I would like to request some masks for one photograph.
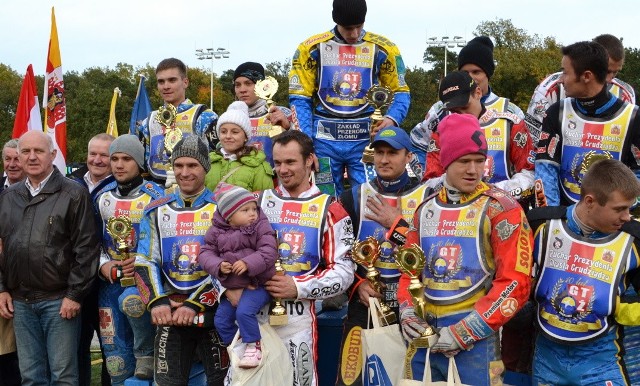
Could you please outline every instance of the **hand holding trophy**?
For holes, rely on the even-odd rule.
[[[112,217],[108,219],[106,229],[108,233],[113,239],[120,254],[119,253],[120,261],[128,259],[129,255],[127,239],[131,234],[132,228],[132,224],[130,219],[124,216],[119,216],[117,217]],[[132,286],[136,285],[134,277],[120,277],[120,283],[122,287]]]
[[[414,244],[409,247],[400,247],[394,256],[401,271],[410,277],[410,284],[408,290],[412,298],[414,308],[416,315],[426,322],[427,318],[426,305],[426,298],[424,292],[424,285],[419,281],[419,276],[423,270],[426,263],[425,254],[418,245]],[[415,339],[412,343],[415,347],[421,347],[425,348],[430,347],[437,342],[438,336],[434,328],[429,326],[423,333],[421,337]]]
[[[274,305],[269,313],[269,324],[274,326],[281,325],[286,325],[288,322],[288,318],[285,307],[282,304],[282,298],[274,298]],[[285,269],[282,265],[279,257],[275,262],[275,275],[283,276],[287,273]],[[276,242],[278,245],[278,237],[276,233]]]
[[[264,80],[260,80],[255,84],[254,93],[260,98],[266,100],[267,108],[270,110],[273,105],[274,107],[274,102],[272,99],[275,94],[278,90],[278,83],[276,79],[268,75]],[[272,127],[269,131],[269,136],[272,138],[284,131],[282,127],[278,125],[272,125]]]
[[[393,93],[389,88],[378,85],[375,85],[369,89],[365,97],[365,100],[374,107],[374,111],[371,116],[370,135],[370,142],[363,152],[363,161],[366,163],[373,163],[373,149],[371,145],[374,135],[373,129],[382,122],[384,118],[381,109],[390,106],[394,99]]]
[[[369,235],[365,240],[359,241],[352,247],[352,259],[357,263],[365,267],[367,271],[366,277],[372,288],[378,293],[382,293],[383,286],[379,280],[380,273],[375,267],[375,263],[380,255],[380,245],[377,239]],[[387,304],[380,300],[380,306],[381,312],[379,319],[381,326],[386,326],[397,322],[396,314],[393,311]]]

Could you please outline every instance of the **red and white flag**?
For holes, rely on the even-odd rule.
[[[12,138],[18,138],[23,134],[29,130],[36,130],[43,131],[42,121],[40,111],[40,107],[32,65],[30,64],[27,69],[23,82],[17,107],[16,115],[13,128]]]
[[[50,38],[47,58],[46,71],[44,86],[43,105],[45,112],[45,118],[44,120],[47,134],[51,137],[57,150],[57,155],[54,163],[63,174],[66,173],[66,157],[67,153],[66,144],[66,103],[62,69],[57,30],[53,6],[51,15],[52,21]]]

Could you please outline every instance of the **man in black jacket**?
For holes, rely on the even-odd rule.
[[[92,207],[89,195],[83,187],[63,176],[53,164],[56,154],[51,138],[42,132],[29,131],[20,138],[18,147],[21,162],[27,178],[24,184],[16,184],[0,193],[0,238],[3,244],[0,268],[0,316],[14,319],[14,324],[21,372],[24,384],[44,384],[73,385],[78,384],[77,351],[80,328],[80,305],[93,283],[97,268],[99,252]]]

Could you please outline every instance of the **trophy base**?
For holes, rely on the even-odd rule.
[[[411,344],[415,347],[420,348],[428,348],[433,346],[437,341],[439,336],[435,333],[434,333],[430,335],[424,335],[414,339]]]
[[[120,283],[121,287],[127,287],[134,286],[136,285],[135,278],[133,277],[124,277],[120,279]]]
[[[272,126],[268,133],[269,137],[272,138],[284,132],[284,129],[280,126]]]
[[[285,325],[288,324],[288,317],[286,314],[280,315],[274,315],[270,314],[269,317],[269,324],[273,326]]]

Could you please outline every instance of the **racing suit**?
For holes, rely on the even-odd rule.
[[[157,328],[154,347],[155,371],[154,381],[159,385],[187,384],[194,351],[203,362],[208,385],[222,385],[229,363],[227,351],[222,345],[213,325],[213,316],[222,290],[217,280],[211,278],[196,261],[200,247],[204,242],[204,236],[211,223],[216,206],[211,190],[206,189],[195,198],[185,201],[178,191],[152,202],[146,207],[140,227],[138,258],[136,262],[136,280],[142,299],[150,311],[154,306],[169,305],[171,300],[196,311],[194,325],[189,327],[162,325]]]
[[[268,113],[268,108],[265,100],[259,98],[253,105],[249,106],[249,115],[252,128],[251,138],[249,144],[264,152],[270,165],[273,167],[272,143],[269,133],[273,125],[266,120]],[[295,118],[292,114],[292,110],[286,107],[278,106],[278,107],[287,117],[291,124],[290,129],[295,129],[293,123]]]
[[[534,148],[523,120],[513,111],[520,111],[518,107],[514,105],[505,98],[497,97],[487,107],[483,107],[479,120],[487,140],[488,150],[485,168],[484,180],[508,192],[516,199],[531,197],[533,188],[534,176]],[[437,130],[432,133],[426,153],[426,171],[423,177],[423,181],[443,175],[445,171],[440,162],[439,134]],[[529,206],[527,202],[521,202],[523,207]]]
[[[546,205],[553,206],[573,204],[579,200],[582,177],[593,161],[603,158],[611,158],[618,159],[634,171],[635,175],[640,175],[640,120],[637,116],[638,107],[614,97],[604,86],[602,92],[587,101],[570,98],[566,98],[557,102],[548,109],[536,151],[535,170],[536,185],[542,185]],[[536,206],[544,206],[544,202],[537,201]]]
[[[534,294],[537,305],[535,320],[540,332],[537,338],[533,366],[533,384],[584,384],[625,385],[630,384],[622,357],[622,331],[616,319],[621,309],[625,309],[627,315],[640,315],[640,303],[621,303],[620,295],[625,291],[631,277],[640,263],[639,249],[640,223],[633,221],[624,224],[620,232],[605,234],[596,231],[589,235],[583,234],[575,215],[575,205],[568,207],[549,207],[532,210],[528,216],[535,231],[534,257],[539,274]],[[625,318],[621,316],[620,321],[625,324]],[[637,289],[637,277],[633,282]]]
[[[465,195],[456,203],[449,201],[445,187],[421,205],[415,213],[412,226],[402,219],[398,219],[397,223],[387,235],[398,244],[420,245],[426,256],[426,264],[421,276],[427,303],[428,323],[437,328],[450,327],[451,334],[463,350],[455,356],[462,383],[477,385],[489,385],[498,383],[505,369],[500,358],[500,346],[498,331],[527,301],[530,291],[532,240],[531,230],[520,205],[505,192],[481,182],[474,192]],[[433,380],[447,380],[448,359],[443,353],[431,353],[430,358]],[[421,379],[424,369],[425,349],[413,349],[411,345],[407,356],[413,355],[411,368],[413,379]],[[401,309],[414,306],[408,290],[410,278],[404,273],[400,278],[398,297]]]
[[[317,157],[321,164],[329,162],[337,197],[342,193],[343,172],[346,166],[352,186],[366,181],[376,174],[371,165],[365,171],[365,166],[361,159],[363,151],[370,141],[370,116],[374,110],[364,98],[371,87],[377,84],[387,87],[394,93],[394,98],[385,115],[393,121],[399,127],[407,114],[410,102],[409,88],[405,81],[405,66],[397,46],[383,36],[363,31],[358,42],[354,44],[346,44],[335,27],[331,30],[311,37],[299,45],[293,57],[289,80],[290,105],[296,110],[301,130],[313,139]]]
[[[167,172],[171,170],[170,156],[165,149],[164,145],[165,135],[165,128],[156,121],[158,110],[152,112],[146,122],[139,128],[144,142],[145,152],[145,161],[147,169],[151,176],[155,181],[164,182],[167,177]],[[195,134],[199,136],[213,149],[217,143],[217,138],[215,138],[215,126],[218,116],[216,113],[200,104],[193,104],[188,98],[177,107],[177,113],[174,126],[182,131],[183,137],[190,134]]]
[[[153,357],[153,343],[155,332],[151,325],[150,316],[145,307],[135,286],[122,287],[117,279],[111,284],[106,277],[100,282],[98,303],[100,326],[100,336],[109,374],[113,385],[119,385],[134,374],[136,359],[144,357]],[[100,267],[112,260],[120,260],[128,258],[122,255],[113,239],[107,231],[107,221],[113,217],[124,216],[131,220],[133,228],[127,242],[129,256],[136,254],[139,229],[144,207],[151,201],[162,196],[164,189],[153,183],[144,181],[124,196],[119,193],[117,181],[113,181],[102,189],[97,195],[96,206],[101,219],[102,246],[100,260]]]
[[[445,110],[442,102],[438,101],[431,106],[424,118],[424,120],[416,125],[410,132],[410,136],[413,147],[412,151],[415,155],[423,173],[427,171],[429,159],[428,154],[433,141],[431,141],[433,133],[437,131],[437,127],[439,123],[446,115],[450,114],[449,110]],[[495,109],[501,118],[509,119],[513,124],[517,123],[516,116],[520,120],[524,120],[524,114],[520,108],[507,99],[497,96],[489,86],[489,92],[481,97],[481,102],[485,110]]]
[[[295,199],[281,186],[275,189],[264,191],[259,201],[272,226],[278,235],[278,253],[287,274],[292,277],[297,288],[297,299],[283,299],[288,316],[288,324],[274,327],[289,351],[294,370],[294,384],[315,386],[319,383],[316,369],[318,336],[315,311],[315,301],[331,297],[346,291],[353,281],[354,264],[348,254],[353,241],[353,230],[351,220],[339,202],[332,202],[332,197],[323,193],[314,185]]]
[[[388,229],[373,221],[366,219],[364,215],[369,211],[366,207],[367,198],[377,193],[383,195],[389,204],[393,206],[401,205],[405,220],[410,221],[416,208],[425,198],[430,190],[425,183],[420,186],[419,179],[410,179],[407,175],[405,183],[384,186],[385,182],[376,177],[371,181],[356,186],[342,194],[340,201],[349,215],[354,225],[354,232],[357,236],[356,240],[361,241],[370,236],[375,237],[381,244],[381,254],[375,264],[376,269],[380,272],[380,280],[385,286],[382,295],[382,300],[392,308],[399,321],[397,295],[400,272],[394,259],[393,254],[395,247],[385,236]],[[366,280],[366,268],[357,264],[355,281],[350,290],[348,312],[344,325],[339,361],[337,385],[362,385],[362,357],[361,330],[369,327],[368,307],[360,303],[356,288]],[[370,368],[368,373],[372,373],[375,368]],[[359,358],[353,361],[349,358]]]
[[[530,134],[535,144],[539,140],[543,122],[547,109],[556,102],[566,97],[563,85],[560,79],[563,72],[557,72],[546,77],[535,89],[525,115],[525,121]],[[608,90],[615,96],[622,100],[631,104],[635,104],[635,92],[632,86],[614,77],[612,81],[608,86]]]

